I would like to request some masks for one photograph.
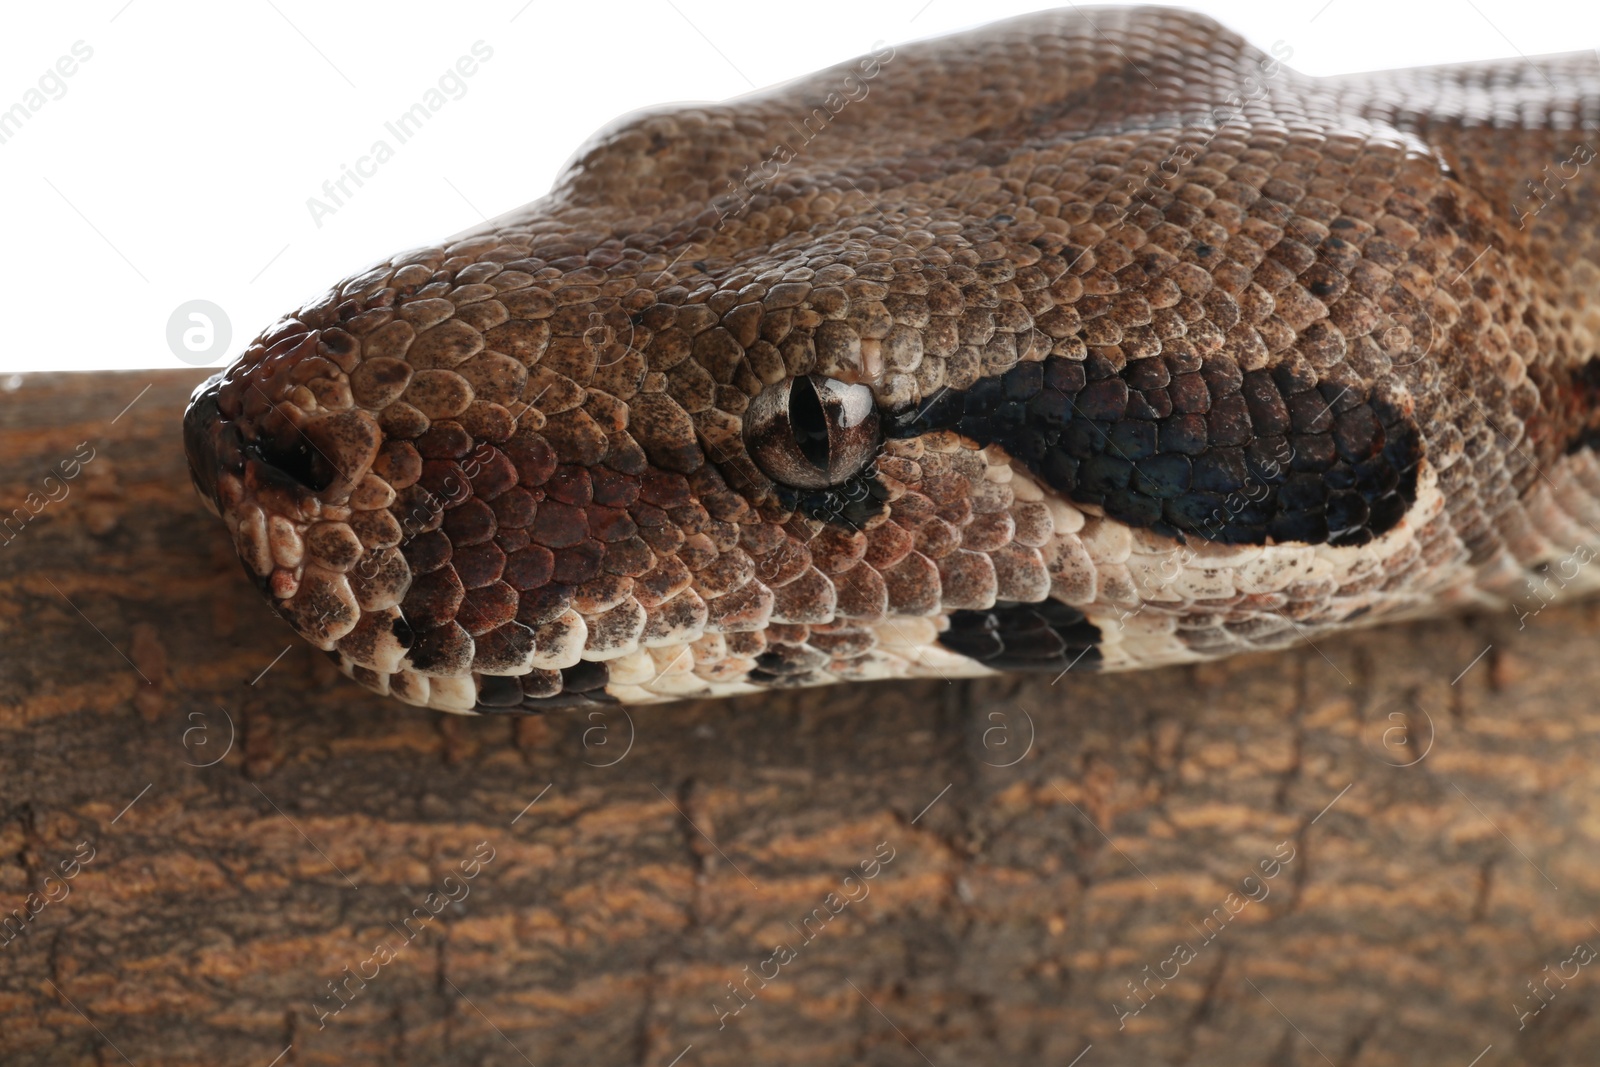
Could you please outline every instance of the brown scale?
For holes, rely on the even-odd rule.
[[[736,103],[656,112],[602,130],[546,198],[494,225],[397,258],[345,282],[263,333],[189,417],[196,483],[219,504],[248,567],[292,623],[368,686],[447,710],[504,709],[547,698],[599,699],[616,678],[686,670],[704,682],[780,684],[873,676],[896,622],[1052,595],[1073,604],[1139,602],[1133,571],[1092,509],[1082,537],[1056,528],[1053,507],[985,473],[997,459],[950,433],[889,442],[876,467],[886,506],[857,529],[788,512],[745,448],[741,421],[753,396],[786,377],[814,373],[871,386],[881,411],[893,412],[1049,357],[1082,367],[1081,403],[1114,419],[1162,420],[1211,449],[1285,437],[1307,453],[1372,446],[1369,398],[1386,398],[1416,423],[1446,507],[1381,569],[1173,607],[1194,649],[1227,651],[1283,631],[1261,611],[1314,620],[1330,601],[1454,580],[1471,559],[1488,581],[1545,551],[1546,495],[1588,504],[1594,472],[1569,452],[1593,426],[1600,278],[1593,168],[1567,166],[1531,215],[1523,160],[1567,157],[1600,117],[1600,79],[1576,57],[1309,80],[1200,16],[1169,10],[1049,12],[878,55]],[[765,182],[749,176],[782,145],[793,153]],[[840,104],[846,75],[869,92]],[[1313,412],[1326,386],[1345,391]],[[683,664],[649,657],[683,648]]]

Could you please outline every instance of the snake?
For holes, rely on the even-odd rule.
[[[1548,601],[1600,588],[1600,228],[1594,161],[1600,85],[1593,52],[1314,78],[1203,15],[1168,8],[1070,8],[892,48],[729,102],[649,108],[611,123],[577,150],[546,196],[440,243],[396,254],[333,285],[264,331],[190,398],[183,431],[191,478],[275,612],[361,686],[415,706],[471,715],[680,700],[875,680],[1148,669],[1294,645],[1368,624],[1472,609],[1513,613],[1521,626]],[[515,157],[486,143],[481,166]]]

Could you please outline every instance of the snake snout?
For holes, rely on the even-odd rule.
[[[192,483],[209,508],[215,513],[219,510],[217,498],[218,459],[217,438],[222,419],[218,406],[218,395],[223,375],[218,374],[201,383],[192,394],[184,416],[184,443]]]
[[[224,510],[243,497],[267,493],[289,513],[320,503],[342,506],[367,472],[383,438],[377,422],[354,404],[345,378],[357,363],[355,340],[340,329],[315,329],[291,318],[275,325],[249,346],[240,360],[196,391],[186,421],[186,441],[196,487]]]

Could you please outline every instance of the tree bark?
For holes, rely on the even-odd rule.
[[[0,921],[0,1059],[9,1064],[681,1064],[1428,1065],[1589,1064],[1600,1030],[1600,883],[1596,612],[1581,607],[1389,627],[1211,666],[1123,675],[882,684],[635,709],[467,719],[419,711],[363,693],[270,614],[187,481],[179,415],[197,372],[25,376],[0,382],[0,504],[24,509],[0,537]]]

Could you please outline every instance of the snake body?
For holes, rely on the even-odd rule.
[[[439,245],[402,253],[337,284],[261,334],[232,366],[197,390],[184,421],[195,484],[224,519],[246,568],[292,626],[368,689],[448,712],[512,712],[599,701],[647,702],[849,681],[1032,668],[1062,673],[1151,667],[1283,646],[1356,625],[1471,606],[1529,613],[1554,596],[1599,587],[1600,505],[1600,205],[1593,161],[1600,85],[1593,54],[1318,79],[1303,76],[1205,17],[1167,9],[1071,9],[891,50],[729,103],[629,115],[588,141],[546,197]]]

